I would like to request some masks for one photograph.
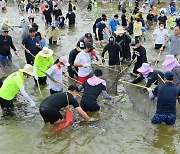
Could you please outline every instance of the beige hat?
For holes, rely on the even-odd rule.
[[[6,19],[8,18],[3,18],[3,24],[8,25],[6,26],[10,26],[10,20]]]
[[[33,72],[33,66],[29,64],[26,64],[23,69],[19,69],[20,72],[23,72],[28,74],[32,76],[35,76]]]
[[[118,35],[118,34],[122,34],[126,32],[122,26],[118,26],[116,31],[114,33]]]
[[[43,47],[43,48],[38,54],[43,57],[49,57],[53,55],[53,51],[47,47]]]

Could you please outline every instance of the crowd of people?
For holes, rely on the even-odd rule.
[[[39,109],[40,113],[43,118],[45,123],[49,122],[52,124],[64,121],[64,118],[60,112],[61,109],[67,106],[72,105],[83,118],[90,121],[94,120],[87,115],[87,111],[95,112],[101,110],[97,99],[101,93],[105,99],[113,100],[113,97],[108,94],[106,88],[106,81],[102,78],[103,74],[101,68],[93,69],[92,67],[93,63],[101,59],[103,64],[106,63],[105,54],[108,50],[108,66],[114,66],[123,64],[128,66],[135,65],[131,74],[135,78],[131,83],[136,84],[147,78],[146,86],[149,92],[149,98],[154,99],[157,95],[157,109],[155,114],[152,119],[152,124],[158,124],[164,122],[169,125],[174,125],[176,118],[176,101],[180,95],[180,15],[176,9],[176,2],[171,0],[169,4],[169,13],[165,8],[158,9],[148,1],[144,1],[134,0],[135,7],[132,14],[127,13],[127,8],[126,1],[118,5],[118,9],[122,12],[114,15],[107,24],[107,18],[106,14],[102,14],[102,16],[96,19],[92,27],[93,34],[89,32],[85,33],[78,41],[75,48],[69,52],[69,57],[63,56],[58,59],[54,60],[53,53],[51,49],[51,44],[56,44],[61,37],[60,31],[67,24],[69,28],[74,28],[76,24],[76,15],[73,11],[77,8],[70,0],[68,3],[68,12],[65,18],[60,8],[61,1],[55,1],[49,0],[41,2],[21,1],[18,6],[21,15],[26,11],[28,15],[28,20],[21,16],[20,18],[21,24],[15,27],[22,28],[22,41],[21,46],[24,51],[26,62],[24,68],[14,72],[6,78],[2,77],[0,92],[0,104],[4,113],[9,115],[13,112],[14,108],[13,100],[19,91],[30,104],[34,108],[37,104],[29,96],[26,92],[24,86],[25,79],[30,76],[34,76],[35,85],[47,85],[47,78],[50,91],[50,95],[41,102]],[[14,45],[12,38],[8,33],[11,27],[9,19],[4,19],[1,26],[0,45],[0,63],[1,67],[6,67],[12,64],[12,59],[11,48],[14,50],[15,54],[20,56]],[[148,61],[146,49],[142,44],[147,41],[147,33],[150,33],[153,29],[152,38],[155,50],[159,50],[159,56],[164,49],[169,51],[161,65],[166,69],[165,73],[160,70],[154,69],[152,65]],[[38,31],[39,27],[36,21],[36,13],[41,10],[42,18],[47,28],[45,32],[45,37]],[[78,84],[69,86],[67,92],[63,92],[63,76],[76,80]],[[97,2],[89,0],[87,8],[88,12],[97,7]],[[97,53],[94,47],[94,42],[104,47],[100,55]],[[80,91],[84,91],[79,105],[75,98]],[[169,34],[168,29],[174,29],[173,34]],[[154,84],[158,86],[152,91],[151,87]],[[169,41],[170,48],[166,47]],[[67,73],[64,71],[67,66]],[[142,3],[142,8],[139,7]]]

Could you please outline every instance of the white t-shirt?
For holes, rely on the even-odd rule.
[[[155,44],[163,44],[163,42],[164,42],[167,35],[168,35],[168,31],[166,29],[160,30],[161,29],[156,29],[153,34],[153,35],[157,35],[156,36]]]
[[[83,50],[79,53],[77,54],[79,55],[77,55],[75,60],[74,63],[78,63],[77,62],[81,64],[89,64],[91,67],[91,58],[89,53],[85,53]],[[91,70],[91,68],[90,67],[86,68],[82,67],[78,67],[78,76],[83,77],[88,76],[90,74]]]

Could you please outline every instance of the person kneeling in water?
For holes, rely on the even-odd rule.
[[[106,89],[106,81],[102,79],[101,78],[103,73],[102,70],[98,69],[97,68],[94,72],[94,76],[90,78],[81,85],[79,86],[79,90],[85,89],[80,103],[82,108],[85,112],[89,111],[93,112],[94,111],[98,111],[102,108],[97,104],[97,99],[100,94],[102,93],[103,97],[107,99],[112,99],[112,97],[107,94]]]
[[[73,105],[73,106],[76,110],[82,117],[88,121],[92,119],[93,118],[89,118],[89,117],[82,109],[79,105],[75,98],[77,94],[78,90],[78,87],[75,85],[70,85],[67,92],[57,93],[51,95],[42,101],[42,102],[39,109],[40,113],[43,118],[44,122],[46,123],[50,122],[50,124],[59,123],[64,121],[64,119],[60,112],[59,111],[63,108],[67,107],[69,105]]]

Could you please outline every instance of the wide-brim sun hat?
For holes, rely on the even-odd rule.
[[[118,34],[122,34],[126,32],[124,29],[124,27],[120,26],[118,26],[116,31],[114,33],[118,35]]]
[[[53,51],[47,47],[43,47],[43,48],[38,54],[43,57],[49,57],[53,55]]]
[[[68,62],[68,58],[65,56],[61,56],[63,57],[60,57],[59,61],[65,65],[66,66],[70,66],[70,64]]]
[[[153,68],[151,68],[151,66],[147,63],[143,63],[141,67],[138,69],[137,70],[138,72],[143,73],[149,72],[153,72]]]
[[[10,26],[10,20],[6,18],[3,18],[3,24],[8,25],[6,26]]]
[[[33,66],[29,64],[26,64],[23,69],[19,69],[20,72],[23,72],[32,76],[36,76],[35,75],[33,71]]]

